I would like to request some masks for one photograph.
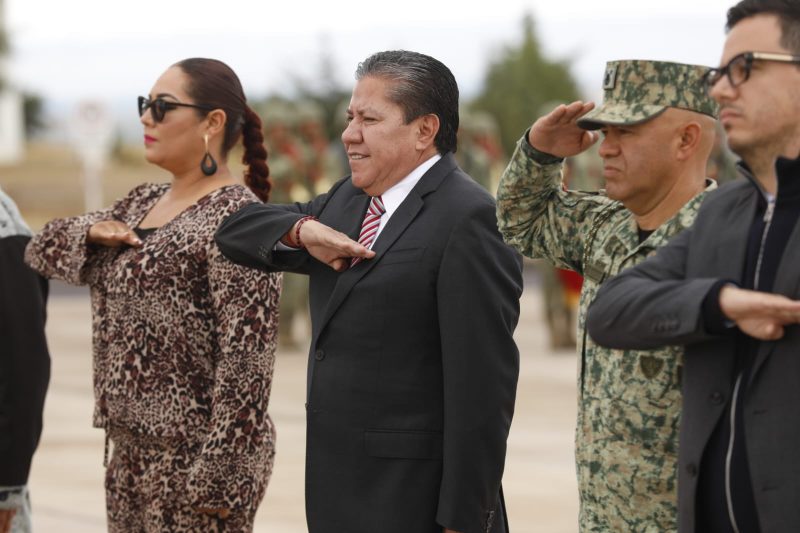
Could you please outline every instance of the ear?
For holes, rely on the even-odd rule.
[[[418,117],[415,121],[417,124],[417,134],[416,149],[420,151],[424,151],[434,144],[435,138],[440,128],[439,116],[431,113]]]
[[[696,151],[701,141],[702,129],[700,123],[694,122],[683,123],[679,131],[679,135],[677,139],[677,147],[676,158],[680,161],[684,161],[690,158]]]
[[[218,137],[224,130],[227,119],[225,111],[221,109],[214,109],[205,117],[203,129],[204,133],[208,133],[209,137],[214,139]]]

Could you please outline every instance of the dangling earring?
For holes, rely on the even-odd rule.
[[[208,145],[208,132],[204,136],[205,150],[206,150],[200,166],[202,171],[206,176],[210,176],[216,173],[217,169],[217,163],[213,157],[210,153]]]

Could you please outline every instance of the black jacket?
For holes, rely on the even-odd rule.
[[[761,249],[764,207],[762,193],[751,179],[731,183],[710,194],[700,210],[693,226],[679,235],[653,257],[606,283],[590,308],[586,323],[590,334],[599,343],[619,348],[639,348],[667,344],[686,344],[683,377],[683,410],[680,434],[679,465],[679,526],[681,533],[702,532],[696,521],[697,505],[716,505],[704,494],[698,499],[698,478],[714,474],[714,456],[719,454],[720,433],[731,436],[723,418],[730,415],[737,376],[743,375],[739,390],[735,450],[747,450],[743,457],[732,456],[733,491],[750,491],[760,532],[800,532],[800,426],[797,422],[800,410],[800,325],[788,325],[782,339],[765,343],[722,332],[709,323],[708,295],[723,280],[732,280],[745,287],[752,285],[759,253],[763,253],[758,287],[794,299],[800,299],[800,230],[793,198],[800,178],[800,161],[778,160],[777,167],[779,183],[774,232],[770,231]],[[737,515],[746,507],[740,495],[732,494]],[[713,486],[704,477],[703,486]],[[749,482],[740,476],[749,473]]]
[[[273,246],[301,216],[310,214],[356,240],[369,198],[346,178],[311,203],[288,206],[250,205],[223,223],[216,237],[221,250],[233,260],[256,268],[293,271],[309,274],[312,336],[308,370],[307,419],[306,508],[310,533],[440,533],[443,526],[467,533],[500,532],[507,530],[499,494],[518,373],[518,352],[512,336],[517,322],[522,285],[520,256],[503,243],[496,226],[494,202],[491,196],[458,168],[451,153],[446,155],[424,175],[389,220],[373,246],[377,256],[339,274],[303,252],[273,252]]]
[[[20,486],[27,482],[32,457],[38,443],[42,428],[42,412],[49,379],[50,360],[44,331],[48,283],[23,262],[25,246],[31,237],[20,233],[6,211],[0,215],[0,486]],[[4,210],[4,204],[0,201],[0,210]]]

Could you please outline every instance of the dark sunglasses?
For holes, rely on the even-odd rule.
[[[726,76],[731,87],[737,87],[749,79],[754,61],[771,61],[776,62],[800,64],[800,56],[780,53],[752,52],[744,52],[734,57],[723,67],[709,69],[704,76],[703,80],[707,91],[710,91],[720,80],[724,76]]]
[[[169,101],[159,97],[152,100],[146,97],[138,96],[138,111],[140,118],[149,108],[154,122],[158,123],[162,121],[166,113],[179,107],[189,107],[209,111],[214,109],[209,106],[184,103]]]

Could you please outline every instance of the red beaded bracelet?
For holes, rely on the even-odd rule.
[[[300,232],[302,225],[306,222],[310,220],[317,220],[317,218],[313,216],[306,216],[300,219],[299,219],[295,226],[295,238],[294,243],[296,248],[305,248],[301,240],[300,236]]]

